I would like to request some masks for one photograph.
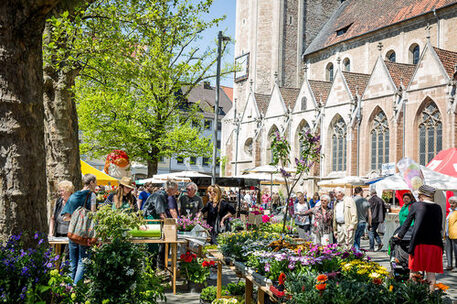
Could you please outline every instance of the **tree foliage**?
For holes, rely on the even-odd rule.
[[[209,156],[212,148],[210,139],[201,137],[201,110],[198,104],[187,103],[187,96],[192,89],[204,80],[214,77],[213,68],[216,62],[216,52],[213,48],[199,49],[198,42],[207,29],[218,25],[223,18],[204,21],[202,16],[209,13],[213,0],[98,0],[80,10],[76,18],[65,15],[53,20],[54,26],[63,29],[55,32],[52,41],[59,41],[59,35],[71,36],[71,45],[64,45],[60,59],[55,61],[62,66],[78,66],[80,73],[74,88],[75,99],[78,107],[79,124],[82,136],[80,146],[82,154],[100,156],[116,148],[124,149],[132,158],[148,162],[150,174],[155,173],[160,157],[181,156]],[[46,47],[53,48],[62,48],[52,42]],[[227,73],[231,69],[225,68],[222,73]]]

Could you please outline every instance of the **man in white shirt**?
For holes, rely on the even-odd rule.
[[[354,240],[354,233],[358,223],[357,210],[354,200],[350,197],[345,195],[343,189],[339,187],[335,189],[336,201],[334,207],[334,211],[333,228],[336,235],[337,240],[338,244],[342,245],[344,248],[349,249],[352,247]]]

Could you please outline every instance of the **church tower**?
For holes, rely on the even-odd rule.
[[[249,93],[250,82],[252,79],[253,91],[260,94],[270,94],[275,81],[277,80],[280,86],[285,87],[300,88],[302,80],[302,63],[301,56],[307,47],[340,4],[342,0],[237,0],[236,11],[236,31],[235,56],[237,64],[241,71],[235,72],[234,97],[238,102],[237,106],[238,111],[242,111]]]

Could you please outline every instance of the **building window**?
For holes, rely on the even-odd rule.
[[[197,158],[195,157],[190,157],[190,164],[192,165],[196,165],[197,161]]]
[[[340,36],[346,33],[351,25],[351,24],[349,25],[344,27],[337,30],[336,32],[337,36]]]
[[[394,62],[395,64],[396,60],[396,55],[395,51],[391,50],[389,51],[388,51],[386,55],[386,59],[391,62]]]
[[[221,122],[217,122],[217,129],[219,132],[220,130],[221,132],[222,124]]]
[[[345,71],[350,72],[350,69],[351,65],[350,60],[349,58],[345,58],[343,61],[344,69]]]
[[[211,130],[212,128],[212,121],[208,119],[205,119],[204,124],[205,131],[206,130]]]
[[[307,99],[306,97],[302,97],[301,102],[301,110],[304,111],[307,109]]]
[[[297,158],[302,158],[300,157],[303,151],[304,147],[304,142],[300,140],[300,134],[304,133],[305,132],[311,132],[310,128],[308,124],[305,120],[303,120],[297,129],[296,136],[295,138],[297,143],[298,143],[298,152],[297,150],[298,155]]]
[[[427,165],[435,156],[438,152],[442,150],[442,125],[440,113],[435,103],[431,102],[423,111],[421,114],[421,118],[419,126],[419,160],[421,165]]]
[[[413,64],[417,64],[419,60],[420,54],[420,49],[419,45],[415,44],[414,44],[410,46],[409,50],[409,54],[410,62]]]
[[[332,82],[334,78],[334,68],[332,63],[329,63],[326,68],[326,80]]]
[[[207,157],[203,157],[202,161],[202,165],[205,166],[209,166],[209,158]]]
[[[184,162],[184,161],[183,157],[177,157],[177,163],[179,164],[183,164]]]
[[[383,163],[389,163],[389,134],[388,121],[386,116],[384,112],[380,112],[375,116],[371,132],[371,170],[381,169]]]
[[[161,156],[160,158],[160,162],[163,163],[164,161],[164,156]]]
[[[219,150],[221,147],[221,141],[219,140],[217,140],[216,145],[216,146]]]
[[[252,156],[253,148],[253,142],[252,138],[248,138],[245,143],[244,146],[244,151],[247,155]]]
[[[346,141],[346,125],[343,119],[341,117],[334,123],[332,133],[333,133],[332,138],[332,171],[342,171],[346,170],[346,150],[347,146]]]

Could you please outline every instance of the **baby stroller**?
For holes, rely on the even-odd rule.
[[[412,234],[412,228],[411,226],[405,235],[402,240],[400,240],[392,236],[389,242],[390,261],[391,272],[395,280],[400,281],[406,281],[409,277],[409,267],[408,269],[409,254],[408,252]],[[399,232],[400,228],[399,226],[395,231],[394,234],[395,235]]]

